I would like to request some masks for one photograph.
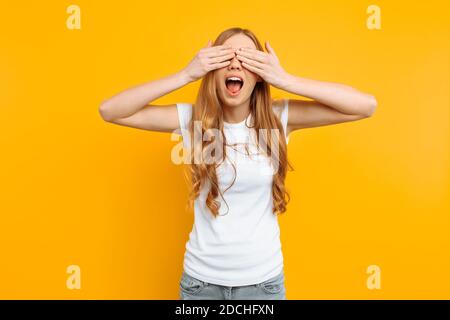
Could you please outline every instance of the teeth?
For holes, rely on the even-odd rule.
[[[241,81],[242,83],[242,79],[241,79],[237,77],[230,77],[226,78],[227,82],[228,80]]]

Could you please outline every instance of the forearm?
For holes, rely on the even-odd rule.
[[[144,107],[152,101],[173,91],[188,84],[190,81],[183,69],[182,71],[175,73],[160,79],[154,80],[125,90],[102,102],[100,108],[100,112],[103,118],[107,119],[124,118],[132,115]]]
[[[376,107],[377,103],[374,96],[357,90],[349,86],[344,84],[308,79],[288,74],[283,78],[281,89],[299,95],[313,99],[346,114],[372,114]]]

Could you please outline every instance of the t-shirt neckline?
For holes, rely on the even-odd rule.
[[[249,114],[245,119],[240,122],[236,123],[231,123],[224,121],[223,120],[224,127],[234,128],[237,127],[245,127],[246,125],[246,121],[251,117],[251,113],[249,113]]]

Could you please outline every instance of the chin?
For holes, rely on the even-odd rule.
[[[242,93],[241,93],[237,96],[230,96],[225,93],[224,96],[223,101],[225,101],[228,105],[232,106],[236,106],[241,104],[242,102],[246,100],[246,95],[245,95]]]

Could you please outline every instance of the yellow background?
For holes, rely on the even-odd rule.
[[[373,117],[355,122],[294,132],[290,137],[289,156],[296,170],[288,174],[287,185],[292,197],[287,213],[279,219],[285,260],[287,299],[341,299],[450,298],[449,137],[450,76],[449,7],[446,1],[427,1],[427,6],[415,1],[187,1],[38,1],[4,1],[0,18],[0,98],[1,108],[0,143],[0,211],[0,299],[56,298],[61,299],[177,299],[185,246],[193,221],[192,212],[184,211],[188,193],[181,168],[170,161],[171,148],[178,143],[170,140],[170,134],[133,129],[105,123],[99,116],[98,107],[102,100],[128,87],[177,72],[187,64],[197,51],[226,28],[239,26],[252,29],[262,41],[269,40],[286,71],[303,77],[344,83],[377,96],[379,106]],[[152,102],[158,104],[194,101],[199,81]],[[382,30],[367,30],[366,9],[371,3],[381,7]],[[66,289],[66,267],[73,264],[81,267],[81,290]],[[369,290],[366,286],[366,267],[377,264],[381,269],[381,290]],[[72,3],[81,7],[81,30],[68,30],[66,9]],[[272,90],[274,98],[297,96],[278,90]]]

